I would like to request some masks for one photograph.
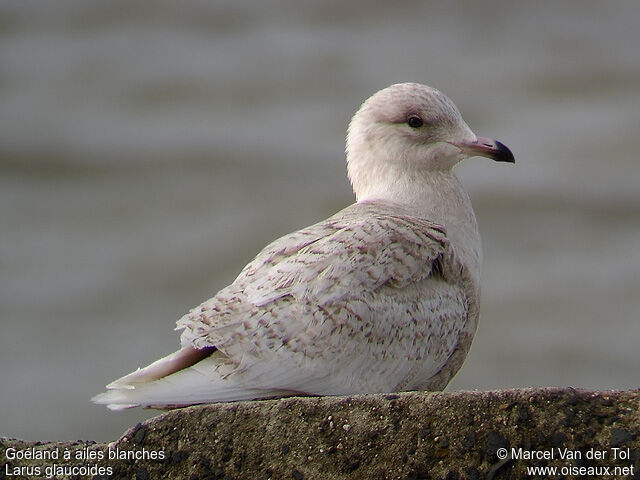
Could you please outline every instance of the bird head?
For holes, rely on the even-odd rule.
[[[428,172],[448,170],[465,158],[472,156],[484,156],[497,161],[514,163],[514,156],[505,145],[492,139],[476,136],[465,122],[455,104],[446,96],[434,88],[416,83],[403,83],[390,86],[376,93],[363,103],[350,122],[347,137],[347,168],[349,177],[357,197],[365,196],[373,190],[384,188],[384,183],[396,180],[400,174],[414,178]]]

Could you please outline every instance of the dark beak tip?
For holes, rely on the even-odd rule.
[[[495,140],[496,149],[496,153],[494,156],[495,161],[511,163],[515,164],[515,158],[513,154],[509,148],[501,142]]]

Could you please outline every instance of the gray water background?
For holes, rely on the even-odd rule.
[[[481,323],[467,362],[448,389],[483,389],[544,385],[605,389],[638,387],[640,380],[640,159],[640,3],[635,1],[501,2],[236,2],[228,1],[134,2],[71,0],[48,2],[18,0],[0,3],[0,434],[31,439],[115,439],[129,426],[156,413],[138,410],[115,414],[88,402],[107,382],[178,348],[174,320],[227,284],[268,241],[324,218],[353,201],[344,166],[344,138],[347,122],[364,98],[394,82],[417,81],[437,87],[452,98],[476,133],[501,139],[518,158],[515,167],[472,158],[456,170],[471,193],[483,238],[485,258]]]

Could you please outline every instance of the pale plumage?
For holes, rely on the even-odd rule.
[[[380,92],[366,102],[351,123],[348,141],[349,174],[359,202],[322,222],[275,240],[247,265],[233,283],[180,319],[182,350],[110,384],[109,391],[93,399],[114,409],[140,405],[162,407],[289,395],[297,393],[327,395],[444,388],[464,360],[476,328],[479,312],[480,243],[469,199],[450,169],[462,157],[479,154],[506,161],[514,161],[507,147],[478,138],[468,129],[451,101],[435,90],[418,84],[398,84]],[[407,126],[407,116],[419,116],[420,126]]]

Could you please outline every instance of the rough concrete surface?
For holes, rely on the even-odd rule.
[[[478,392],[429,393],[419,392],[342,397],[299,397],[274,400],[198,406],[170,411],[135,426],[110,445],[88,441],[43,443],[4,438],[0,439],[0,478],[179,479],[417,479],[621,478],[640,476],[640,390],[593,392],[569,389],[530,389]],[[527,467],[558,467],[556,472],[527,472]],[[123,456],[129,458],[109,459],[109,454]],[[506,449],[507,458],[502,458],[500,448]]]

